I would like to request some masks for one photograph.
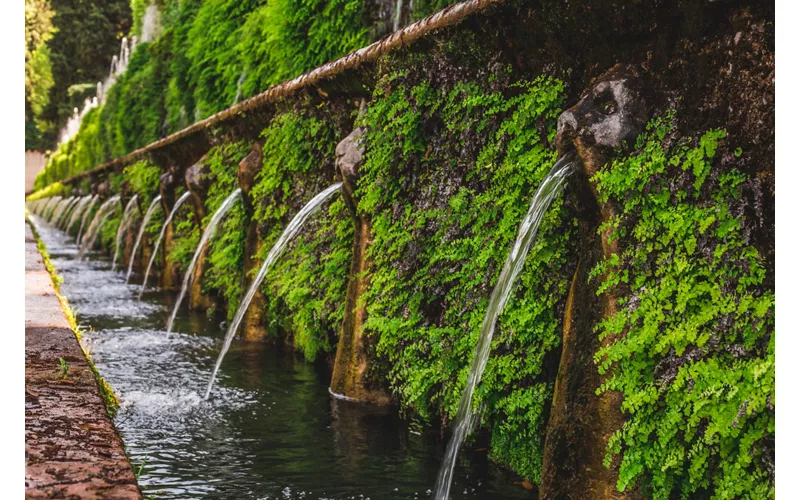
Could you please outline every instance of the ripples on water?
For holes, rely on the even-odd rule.
[[[140,303],[137,299],[139,284],[125,284],[124,273],[112,271],[109,259],[91,252],[87,261],[79,262],[74,239],[33,217],[63,283],[62,288],[85,331],[83,341],[101,373],[122,400],[116,423],[135,469],[146,459],[139,481],[144,493],[159,498],[370,499],[430,498],[445,446],[436,432],[400,419],[395,410],[333,399],[328,393],[329,369],[322,364],[310,364],[289,353],[281,353],[254,343],[235,341],[222,366],[210,401],[201,398],[224,337],[223,319],[181,311],[172,334],[164,329],[175,295],[154,291],[146,293]],[[463,452],[450,498],[536,498],[536,493],[522,488],[518,479],[488,463],[485,452],[473,450]]]

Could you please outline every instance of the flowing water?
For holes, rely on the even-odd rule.
[[[172,313],[169,318],[166,329],[168,333],[172,331],[175,318],[186,293],[195,268],[203,249],[213,236],[219,223],[238,199],[241,194],[241,189],[237,188],[220,206],[214,214],[203,234],[191,261],[184,276],[181,289],[173,309]]]
[[[87,207],[84,211],[83,215],[81,219],[81,224],[78,233],[76,241],[80,244],[82,237],[84,228],[89,215],[91,214],[93,208],[99,199],[99,195],[95,195],[91,199],[87,205]]]
[[[147,266],[140,292],[139,297],[140,299],[146,288],[150,272],[158,251],[160,244],[163,239],[168,227],[181,205],[188,199],[191,193],[187,190],[175,203],[167,218],[162,226],[161,230],[152,251],[151,257]]]
[[[116,209],[120,200],[120,195],[115,195],[108,199],[100,206],[88,228],[85,235],[82,240],[79,251],[79,257],[84,256],[86,252],[93,247],[99,234],[100,229],[109,215]]]
[[[204,398],[208,399],[220,366],[252,299],[271,266],[281,254],[288,243],[299,231],[307,219],[331,196],[341,188],[341,182],[327,188],[316,196],[304,206],[292,220],[271,249],[238,309],[228,330],[205,393]]]
[[[160,207],[161,196],[157,195],[152,201],[147,210],[141,224],[131,255],[125,278],[125,283],[129,282],[135,260],[135,257],[145,231],[147,225],[156,209]]]
[[[72,212],[81,202],[82,198],[78,197],[73,197],[69,204],[66,205],[62,213],[58,217],[55,222],[56,227],[62,228],[66,222],[69,218]]]
[[[135,194],[129,201],[125,208],[124,212],[116,233],[112,262],[112,270],[116,270],[116,263],[118,258],[120,246],[122,241],[122,237],[128,230],[130,226],[132,214],[138,208],[137,201],[139,196]]]
[[[524,265],[525,259],[535,239],[543,216],[555,197],[560,193],[573,166],[573,157],[571,154],[560,158],[542,181],[519,228],[518,235],[490,297],[465,388],[458,407],[453,434],[447,448],[444,461],[441,466],[435,488],[435,500],[444,500],[449,499],[456,459],[464,439],[470,431],[472,415],[471,406],[474,392],[486,366],[495,325],[507,302],[516,280]]]
[[[70,218],[65,230],[69,231],[75,224],[82,215],[86,207],[92,198],[91,195],[86,195],[88,196],[83,197],[71,214]]]
[[[174,301],[172,294],[153,291],[136,301],[137,285],[125,283],[124,273],[111,271],[111,260],[92,253],[89,260],[78,260],[75,239],[32,216],[58,273],[65,279],[61,286],[85,332],[82,340],[102,375],[120,397],[121,409],[114,419],[134,468],[145,462],[139,480],[145,498],[174,499],[364,499],[383,500],[429,498],[444,446],[435,430],[398,418],[396,409],[337,400],[329,395],[329,369],[324,362],[311,364],[290,353],[277,351],[258,343],[235,341],[219,371],[213,400],[202,399],[211,364],[222,343],[221,318],[209,318],[204,314],[184,312],[176,318],[176,328],[193,334],[164,332],[163,325]],[[462,453],[453,498],[478,499],[536,499],[536,492],[523,489],[518,478],[488,463],[484,442]]]

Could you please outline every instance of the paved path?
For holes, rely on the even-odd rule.
[[[78,342],[68,323],[31,231],[26,222],[25,249],[25,412],[26,498],[82,498],[137,499],[141,497],[132,469],[123,450],[122,443],[107,413],[93,374]],[[59,357],[65,361],[67,369],[64,374]]]

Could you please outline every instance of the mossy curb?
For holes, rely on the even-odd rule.
[[[100,374],[90,356],[81,343],[82,333],[77,324],[76,318],[73,310],[66,298],[61,292],[60,285],[63,281],[62,277],[58,275],[51,261],[45,244],[41,239],[35,225],[30,219],[26,210],[25,218],[36,241],[38,249],[42,257],[44,265],[52,280],[55,291],[70,326],[77,339],[85,358],[95,377],[100,394],[104,401],[108,416],[113,419],[119,408],[119,400],[110,386]]]

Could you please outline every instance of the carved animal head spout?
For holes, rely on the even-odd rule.
[[[344,198],[352,214],[355,216],[357,202],[354,197],[355,190],[357,186],[357,182],[360,175],[360,168],[363,164],[365,159],[365,147],[363,143],[364,128],[359,127],[355,129],[338,144],[335,149],[336,159],[335,165],[337,172],[342,176]]]
[[[633,66],[618,64],[594,81],[588,90],[576,105],[562,113],[558,120],[556,142],[558,149],[562,154],[575,147],[584,162],[585,166],[590,173],[600,166],[599,161],[615,148],[633,145],[638,134],[644,129],[648,116],[648,109],[643,93],[644,86],[638,71]]]

